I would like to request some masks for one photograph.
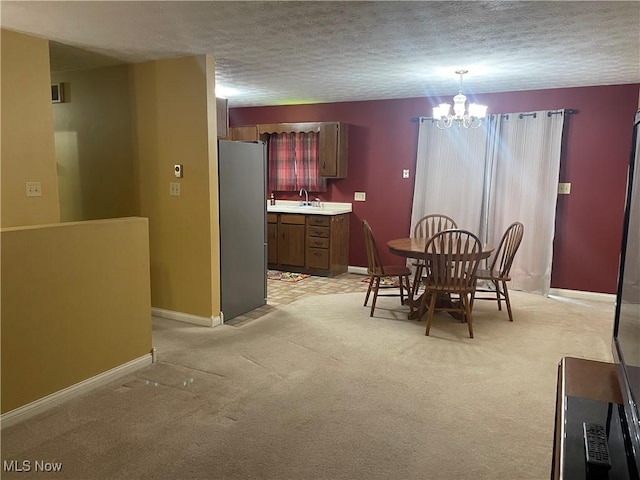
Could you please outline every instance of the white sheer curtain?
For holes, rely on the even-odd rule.
[[[480,229],[485,170],[485,160],[487,153],[489,123],[478,129],[470,129],[453,127],[445,130],[439,129],[431,119],[421,118],[419,128],[416,171],[411,221],[411,227],[424,215],[438,213],[444,214],[454,219],[459,227],[477,233]]]
[[[564,116],[563,110],[504,115],[500,121],[498,147],[494,152],[494,158],[488,160],[492,163],[487,216],[488,241],[497,246],[502,235],[508,226],[517,220],[526,226],[523,240],[512,267],[510,289],[548,295],[550,287],[556,207]]]
[[[418,140],[416,174],[411,222],[412,227],[420,217],[430,213],[443,213],[453,218],[460,227],[478,234],[482,240],[497,246],[503,233],[512,222],[519,221],[525,225],[525,235],[511,270],[512,278],[510,288],[545,294],[549,291],[562,132],[564,120],[564,110],[551,112],[545,111],[491,116],[480,129],[470,129],[454,127],[441,131],[431,119],[421,119]]]

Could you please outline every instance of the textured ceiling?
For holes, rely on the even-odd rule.
[[[206,53],[216,58],[216,85],[236,89],[228,98],[231,107],[455,95],[459,83],[453,71],[462,67],[470,70],[464,81],[465,94],[594,85],[640,83],[640,2],[491,1],[475,2],[448,1],[444,2],[334,2],[316,1],[294,2],[231,2],[209,1],[181,2],[127,1],[18,2],[0,1],[0,24],[5,28],[58,41],[52,45],[52,70],[63,70]]]

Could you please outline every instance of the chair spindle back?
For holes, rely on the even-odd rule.
[[[451,218],[442,214],[431,214],[425,216],[418,220],[413,230],[413,238],[428,238],[439,232],[449,229],[454,229],[458,228],[456,222]]]
[[[363,219],[363,230],[368,263],[368,274],[384,274],[384,270],[371,228],[367,221]]]
[[[498,272],[502,276],[508,276],[516,253],[522,241],[524,230],[524,225],[519,222],[513,222],[506,230],[502,237],[497,251],[492,261],[490,270]]]
[[[480,254],[482,250],[480,241],[477,236],[468,231],[456,229],[450,229],[435,234],[430,239],[425,247],[425,261],[430,267],[430,282],[444,289],[454,291],[471,291],[475,288],[476,274],[479,263]]]

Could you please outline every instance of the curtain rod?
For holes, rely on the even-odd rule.
[[[410,120],[413,122],[419,122],[423,120],[434,120],[434,117],[415,117]],[[579,110],[573,109],[564,109],[565,115],[577,114]],[[525,116],[536,116],[535,112],[533,113],[520,113],[518,117],[522,118]],[[546,114],[549,116],[559,114],[561,113],[561,109],[557,111],[551,111]],[[502,114],[498,114],[507,117],[511,114],[507,113]],[[491,115],[499,115],[497,114],[488,114]]]

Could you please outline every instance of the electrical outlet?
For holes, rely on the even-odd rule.
[[[354,192],[354,201],[366,201],[366,193],[364,192]]]
[[[409,169],[404,169],[402,173],[402,178],[409,178]]]
[[[26,182],[26,196],[29,197],[37,197],[42,196],[41,183],[42,182]]]
[[[558,194],[570,194],[571,188],[571,183],[559,183],[558,186]]]
[[[176,182],[170,182],[170,195],[173,196],[181,196],[180,183]]]

